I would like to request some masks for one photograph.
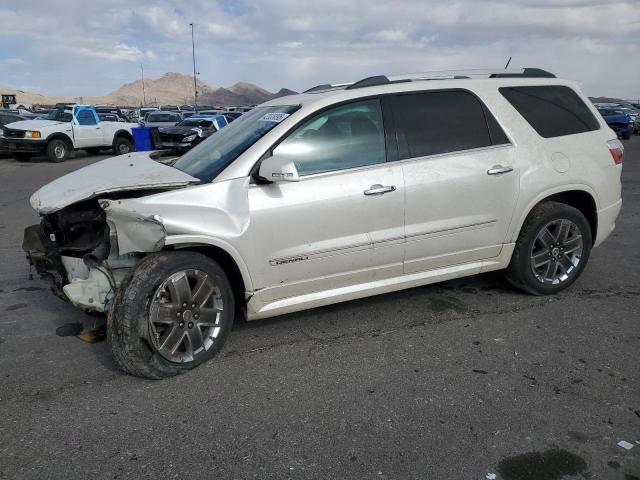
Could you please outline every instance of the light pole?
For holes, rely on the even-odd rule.
[[[194,30],[194,24],[190,22],[192,41],[192,50],[193,66],[194,88],[194,111],[196,111],[197,107],[197,81],[196,77],[197,73],[196,74],[195,53]]]
[[[140,66],[141,68],[141,80],[142,84],[143,102],[143,106],[146,106],[146,97],[144,81],[144,71],[142,63]]]

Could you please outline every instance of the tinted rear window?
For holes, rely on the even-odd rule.
[[[564,86],[532,86],[528,87],[503,87],[498,90],[504,96],[535,130],[542,137],[549,138],[587,132],[600,129],[598,121],[578,95],[571,88]]]
[[[419,157],[484,147],[499,144],[508,143],[508,139],[496,121],[480,101],[471,93],[461,90],[439,91],[395,96],[393,100],[393,108],[398,137],[400,159]]]

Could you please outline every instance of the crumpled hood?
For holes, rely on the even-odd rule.
[[[63,123],[71,123],[69,122],[62,122],[50,120],[24,120],[22,121],[15,122],[5,125],[5,126],[12,129],[23,130],[34,130],[43,129],[51,126],[56,125]]]
[[[106,159],[82,168],[57,179],[41,188],[33,194],[30,200],[31,205],[38,213],[43,214],[54,212],[79,201],[90,199],[106,193],[121,191],[185,186],[191,183],[199,183],[198,179],[172,167],[157,162],[149,157],[149,152],[139,152]]]

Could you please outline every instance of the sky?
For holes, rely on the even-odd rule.
[[[80,96],[102,95],[140,77],[140,64],[144,65],[145,77],[156,78],[169,71],[192,74],[191,37],[190,22],[195,24],[196,61],[201,80],[213,86],[228,86],[243,80],[277,92],[282,86],[300,91],[317,84],[354,81],[370,75],[475,68],[503,68],[508,58],[513,57],[510,67],[538,67],[579,82],[587,95],[636,99],[640,97],[640,0],[396,0],[392,1],[360,0],[153,0],[0,0],[0,85],[38,91],[51,95]]]

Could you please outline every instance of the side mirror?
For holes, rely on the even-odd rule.
[[[296,166],[290,159],[275,155],[262,161],[260,165],[258,176],[269,182],[274,182],[289,181],[296,182],[300,180]]]

